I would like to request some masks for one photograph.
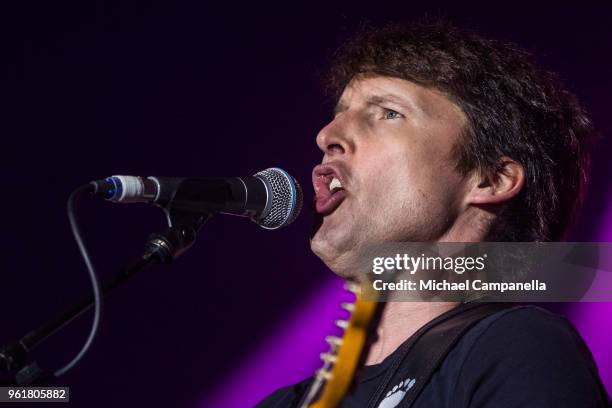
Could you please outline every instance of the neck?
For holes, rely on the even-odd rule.
[[[366,365],[378,364],[397,349],[402,343],[416,332],[420,328],[441,314],[456,307],[459,303],[455,302],[388,302],[383,311],[376,331],[377,335],[376,339],[367,350]]]

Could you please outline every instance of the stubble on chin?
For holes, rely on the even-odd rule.
[[[359,253],[359,246],[355,236],[348,231],[335,228],[328,228],[323,224],[314,234],[311,238],[310,243],[311,249],[326,265],[331,270],[340,277],[347,279],[355,279],[359,274],[359,267],[357,267],[357,261]]]

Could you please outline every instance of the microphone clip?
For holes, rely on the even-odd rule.
[[[172,211],[168,211],[169,227],[164,233],[154,233],[150,235],[145,247],[144,258],[154,257],[157,264],[164,265],[170,264],[173,260],[181,255],[191,247],[195,240],[198,232],[202,225],[212,217],[213,213],[201,214],[195,214]]]

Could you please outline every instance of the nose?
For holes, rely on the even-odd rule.
[[[335,118],[322,129],[321,129],[316,138],[316,142],[321,151],[327,156],[336,157],[344,155],[348,153],[352,153],[354,149],[354,144],[350,137],[349,138],[350,133],[347,127],[348,123],[342,116],[349,116],[345,113]]]

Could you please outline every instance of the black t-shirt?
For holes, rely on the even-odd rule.
[[[597,368],[587,347],[572,325],[564,318],[534,306],[520,306],[497,312],[481,320],[464,334],[431,377],[414,402],[413,408],[521,408],[530,407],[545,408],[610,407],[610,401],[598,375]],[[362,367],[356,374],[355,385],[342,401],[341,408],[365,408],[380,385],[386,372],[394,359],[397,350],[379,364]],[[293,408],[312,380],[312,377],[293,386],[280,389],[258,404],[257,408]],[[374,406],[378,408],[395,408],[415,385],[415,379],[408,377],[388,386]]]

